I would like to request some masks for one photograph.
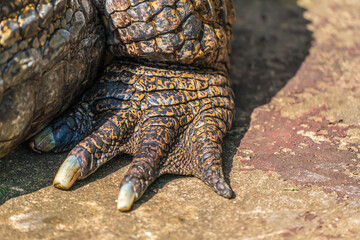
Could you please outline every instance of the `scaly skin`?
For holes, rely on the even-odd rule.
[[[221,165],[221,143],[226,131],[230,129],[234,110],[233,92],[229,86],[229,80],[226,73],[212,70],[202,70],[195,68],[170,68],[155,64],[140,64],[132,62],[117,62],[108,67],[100,81],[94,85],[92,89],[85,94],[77,107],[71,112],[52,124],[51,130],[55,143],[52,150],[56,152],[71,149],[67,159],[75,158],[79,165],[79,172],[74,171],[75,179],[72,174],[66,179],[58,175],[54,181],[54,185],[60,188],[68,189],[76,179],[82,179],[87,177],[103,164],[120,153],[126,153],[134,156],[133,162],[120,185],[123,186],[130,183],[134,191],[134,201],[138,200],[149,185],[159,176],[166,173],[189,175],[193,175],[201,179],[219,194],[228,198],[232,195],[231,189],[224,180]],[[119,210],[128,210],[131,205],[119,206]],[[34,144],[41,150],[49,146],[40,146],[39,141]],[[65,171],[71,172],[72,168]]]
[[[92,5],[91,0],[8,0],[0,2],[0,158],[6,154],[24,140],[44,127],[54,115],[60,113],[65,110],[76,96],[94,80],[104,52],[104,27],[98,17],[96,7]]]
[[[105,6],[103,11],[109,25],[107,42],[110,48],[115,55],[136,58],[141,58],[153,62],[165,62],[178,65],[182,64],[209,68],[209,67],[226,71],[229,66],[229,55],[231,47],[231,29],[234,19],[234,10],[231,0],[103,0],[99,6]]]
[[[115,1],[115,6],[112,6],[113,1],[96,2],[98,8],[103,11],[107,17],[108,41],[110,48],[117,56],[122,56],[136,58],[142,58],[152,62],[157,62],[159,61],[177,64],[198,66],[218,70],[224,72],[228,72],[230,46],[231,40],[231,25],[234,19],[234,13],[231,1],[202,1],[193,3],[189,0],[169,1],[170,0],[148,1],[129,1]],[[119,33],[124,31],[130,32],[125,40],[122,38],[116,39]],[[172,15],[166,15],[167,18],[176,19],[171,21],[163,19],[165,13],[170,11],[170,9],[174,10]],[[140,22],[144,29],[153,29],[152,31],[132,30],[137,28]],[[80,122],[77,120],[77,127],[83,127],[92,122]],[[121,22],[119,17],[126,14],[126,24]],[[161,26],[162,31],[161,33],[153,26]],[[152,48],[148,44],[150,41],[155,43]],[[164,39],[168,40],[164,45]],[[144,12],[144,8],[149,10]],[[82,133],[82,137],[87,136]],[[175,26],[173,22],[177,23]]]
[[[221,154],[221,142],[226,132],[230,129],[234,111],[234,100],[228,76],[231,28],[234,18],[231,0],[103,0],[96,0],[95,4],[104,15],[107,23],[109,50],[126,60],[116,61],[109,66],[102,77],[84,96],[78,105],[69,113],[55,122],[36,137],[32,143],[34,149],[42,151],[60,151],[72,149],[56,175],[54,185],[59,188],[69,189],[77,179],[83,179],[92,173],[100,166],[120,153],[127,153],[134,156],[131,166],[121,183],[118,204],[118,210],[127,211],[140,198],[150,184],[159,176],[166,173],[192,175],[201,179],[220,195],[229,198],[233,194],[223,177]]]

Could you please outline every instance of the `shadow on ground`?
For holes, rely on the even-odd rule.
[[[236,116],[232,129],[225,138],[223,147],[224,153],[224,168],[226,180],[230,182],[229,175],[232,168],[232,159],[242,138],[247,131],[250,124],[250,116],[254,109],[269,102],[274,95],[295,75],[308,53],[312,39],[311,32],[306,29],[308,21],[303,18],[304,10],[296,4],[296,0],[235,0],[237,19],[233,30],[234,36],[232,58],[232,68],[231,77],[236,98]],[[36,191],[40,189],[51,185],[54,175],[67,154],[39,154],[32,152],[25,144],[7,156],[0,160],[0,206],[9,199]],[[74,185],[75,189],[102,178],[118,170],[128,164],[132,158],[126,156],[119,156],[101,168],[86,180],[78,182]],[[154,183],[134,207],[137,208],[140,204],[149,200],[157,193],[153,190],[160,189],[177,176],[164,176]]]
[[[262,105],[269,103],[273,96],[275,96],[297,72],[303,62],[308,55],[312,39],[312,33],[306,28],[309,23],[303,16],[305,9],[298,6],[295,0],[275,0],[267,1],[235,0],[235,6],[237,19],[233,29],[234,39],[232,47],[232,56],[231,60],[232,68],[231,74],[232,86],[236,96],[236,113],[232,129],[228,134],[223,145],[224,153],[224,168],[227,179],[232,168],[232,160],[243,137],[248,130],[250,125],[251,115],[254,109]]]

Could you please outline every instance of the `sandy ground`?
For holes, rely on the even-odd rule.
[[[66,154],[36,154],[23,145],[0,161],[0,239],[218,239],[360,239],[360,87],[360,0],[235,0],[237,17],[235,28],[232,61],[232,78],[237,104],[236,120],[224,143],[224,166],[226,177],[237,196],[230,200],[221,198],[198,179],[178,176],[165,176],[157,180],[134,206],[130,213],[116,212],[116,199],[120,180],[126,171],[131,158],[120,155],[87,179],[79,182],[69,191],[61,191],[51,186],[52,180]]]

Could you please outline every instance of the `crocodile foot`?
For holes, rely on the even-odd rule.
[[[217,71],[156,65],[147,65],[134,63],[116,62],[107,68],[101,80],[86,93],[79,104],[69,113],[46,128],[32,140],[31,144],[34,149],[40,151],[64,151],[72,149],[59,170],[54,180],[54,186],[63,189],[69,189],[77,179],[84,179],[92,173],[103,164],[120,153],[126,153],[134,156],[132,163],[121,183],[117,208],[122,211],[128,211],[135,201],[139,199],[151,183],[159,176],[166,173],[196,176],[212,188],[215,192],[224,197],[231,198],[232,190],[224,180],[221,155],[222,151],[221,144],[226,131],[230,130],[234,108],[233,93],[229,86],[229,80],[226,74]]]

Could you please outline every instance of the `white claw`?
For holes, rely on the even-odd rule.
[[[132,183],[128,182],[121,186],[120,193],[119,192],[117,203],[117,209],[121,211],[129,211],[133,204],[135,200],[136,194],[134,190],[134,186]]]
[[[80,165],[78,162],[76,157],[72,155],[69,155],[62,164],[57,173],[54,180],[53,185],[58,188],[63,189],[68,189],[72,186],[79,176],[80,174]]]

